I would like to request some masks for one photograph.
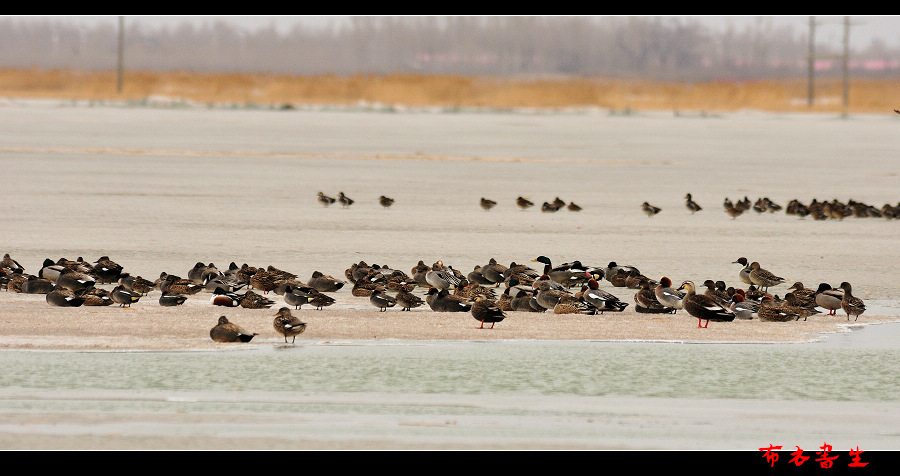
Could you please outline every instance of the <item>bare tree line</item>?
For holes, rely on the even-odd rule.
[[[395,74],[400,73],[545,77],[557,75],[683,81],[782,79],[807,76],[808,32],[777,26],[763,20],[741,30],[715,34],[694,18],[652,17],[433,16],[397,17],[353,17],[348,24],[333,28],[295,27],[285,34],[272,28],[250,31],[222,22],[197,27],[186,21],[171,28],[149,29],[137,21],[125,24],[125,68],[132,70],[261,73],[309,75]],[[115,25],[102,25],[89,29],[52,21],[27,21],[0,18],[0,68],[62,68],[82,70],[110,70],[116,68],[118,31]],[[899,62],[900,52],[875,43],[863,51],[852,51],[852,58]],[[854,76],[895,76],[900,74],[900,64],[885,68],[854,72]],[[817,54],[839,54],[842,45],[817,45]],[[840,74],[840,67],[820,72],[823,76]]]

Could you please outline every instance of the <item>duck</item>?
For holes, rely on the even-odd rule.
[[[592,276],[587,267],[578,260],[553,267],[551,261],[547,256],[541,255],[531,261],[539,262],[544,264],[543,274],[549,276],[551,280],[560,284],[566,288],[570,288],[578,286],[583,286]]]
[[[630,277],[632,272],[627,271],[624,269],[618,269],[613,275],[608,278],[609,282],[615,287],[626,287],[628,278]]]
[[[236,307],[240,305],[243,295],[240,295],[232,291],[219,287],[213,291],[210,301],[213,305],[227,307]]]
[[[142,295],[146,295],[153,290],[155,286],[154,282],[146,279],[141,276],[135,276],[131,281],[131,290],[138,293]]]
[[[270,299],[251,290],[247,290],[241,298],[240,303],[241,307],[249,309],[264,309],[271,308],[275,303],[275,301]]]
[[[800,316],[796,309],[795,309],[774,303],[773,299],[770,297],[765,297],[761,303],[757,313],[759,320],[765,322],[786,322],[799,320]]]
[[[731,298],[726,291],[724,281],[718,281],[718,282],[708,279],[703,282],[707,289],[703,293],[710,297],[718,303],[724,306],[729,302]]]
[[[335,278],[330,275],[326,275],[317,270],[312,273],[311,277],[306,284],[321,292],[335,292],[341,289],[347,282]]]
[[[232,274],[232,276],[225,274],[219,277],[211,275],[207,275],[205,282],[203,283],[205,292],[214,292],[217,288],[221,288],[226,291],[232,292],[236,292],[247,286],[249,283],[240,283]]]
[[[514,289],[516,294],[510,297],[510,307],[512,311],[521,312],[543,312],[546,310],[542,307],[534,307],[532,304],[533,295],[525,290],[513,288],[506,288],[510,291],[510,295]]]
[[[613,294],[599,288],[599,283],[596,279],[592,278],[582,287],[580,299],[595,307],[601,314],[607,311],[614,312],[620,312],[625,310],[629,304],[622,301]]]
[[[52,291],[55,287],[55,283],[46,278],[39,277],[35,275],[28,275],[24,282],[21,285],[21,292],[27,294],[46,294]]]
[[[480,202],[480,207],[486,211],[490,210],[497,205],[497,202],[493,200],[485,198],[486,197],[481,197]]]
[[[744,210],[743,207],[735,204],[729,199],[725,198],[723,205],[725,212],[734,219],[743,214]]]
[[[480,296],[470,305],[470,311],[473,317],[481,323],[478,329],[483,329],[486,322],[491,324],[490,329],[493,329],[495,324],[502,321],[506,318],[506,314],[498,305],[496,301]]]
[[[351,290],[351,295],[358,297],[369,297],[373,291],[378,290],[383,290],[385,289],[383,284],[376,282],[369,282],[362,280],[356,282]]]
[[[174,294],[189,295],[193,295],[201,292],[204,288],[203,284],[198,284],[189,279],[179,277],[175,275],[167,275],[159,285],[159,290],[162,292],[169,292]]]
[[[740,280],[744,283],[748,285],[754,284],[750,277],[751,268],[748,259],[745,257],[740,257],[735,261],[731,263],[738,264],[742,265],[742,269],[739,271],[738,276]]]
[[[11,271],[14,271],[18,269],[23,272],[25,271],[24,267],[19,264],[15,259],[13,259],[9,253],[5,253],[3,257],[0,261],[0,268],[7,269]]]
[[[207,265],[202,262],[196,262],[194,267],[189,270],[186,278],[198,284],[203,284],[203,276],[207,269]]]
[[[285,279],[282,274],[272,270],[261,270],[250,276],[250,286],[257,290],[261,291],[265,294],[276,289]]]
[[[324,192],[318,192],[318,197],[317,199],[319,203],[326,207],[330,206],[331,204],[335,203],[336,199],[333,197],[328,196],[323,193]]]
[[[51,305],[61,307],[78,307],[82,306],[85,300],[82,296],[75,294],[73,291],[57,286],[53,290],[45,295],[46,302]]]
[[[493,288],[487,287],[473,283],[470,284],[466,279],[462,279],[455,289],[453,294],[472,300],[479,296],[482,296],[488,299],[495,300],[497,299],[496,293]]]
[[[702,210],[702,208],[697,202],[693,201],[691,193],[687,193],[685,197],[686,202],[685,203],[686,208],[693,214],[697,212]]]
[[[643,280],[639,289],[634,296],[635,306],[636,311],[642,313],[674,313],[676,309],[665,305],[657,299],[655,290],[659,283],[649,279]]]
[[[95,287],[93,288],[88,288],[78,293],[84,299],[83,306],[108,306],[114,303],[110,297],[108,291],[104,289]]]
[[[210,329],[209,335],[213,341],[226,343],[241,342],[246,343],[251,341],[258,333],[247,331],[236,324],[232,323],[224,315],[219,317],[217,325]]]
[[[431,286],[426,293],[426,302],[433,311],[438,312],[470,312],[472,303],[466,299],[452,295],[445,289],[440,290]]]
[[[112,283],[117,282],[119,277],[123,270],[123,267],[119,264],[113,261],[106,254],[93,263],[91,275],[95,277],[100,283]]]
[[[685,291],[685,296],[682,302],[684,310],[694,317],[698,318],[698,327],[707,328],[709,321],[726,322],[732,322],[735,318],[735,314],[707,296],[696,294],[696,289],[693,281],[684,281],[678,290]],[[706,320],[706,325],[700,325],[703,320]]]
[[[394,270],[391,275],[384,284],[385,290],[396,292],[403,290],[411,292],[418,286],[407,274],[400,270]]]
[[[847,314],[848,321],[851,316],[854,316],[854,320],[858,320],[859,315],[865,312],[866,307],[863,301],[859,298],[852,295],[852,285],[848,282],[842,282],[840,288],[844,291],[841,303],[841,307]]]
[[[554,204],[545,201],[542,205],[541,210],[543,212],[547,213],[551,213],[555,212],[559,210],[559,207]]]
[[[372,294],[370,295],[369,300],[372,305],[379,308],[381,312],[386,312],[387,307],[392,307],[396,306],[397,302],[395,298],[380,290],[374,290]]]
[[[96,286],[96,279],[86,273],[72,270],[68,268],[59,275],[56,281],[57,285],[72,291],[77,291]]]
[[[734,313],[736,318],[747,320],[758,319],[758,311],[760,306],[759,303],[746,301],[743,294],[737,293],[732,298],[732,300],[729,304],[729,309]]]
[[[499,263],[493,258],[490,259],[487,265],[481,266],[481,275],[493,285],[497,286],[501,283],[504,283],[509,277],[509,267]]]
[[[132,304],[138,302],[141,298],[140,294],[126,289],[122,285],[117,285],[108,293],[113,302],[119,304],[119,307],[131,307]]]
[[[394,299],[401,308],[402,311],[411,311],[411,309],[420,307],[425,303],[423,299],[409,291],[401,288],[396,294]]]
[[[353,204],[354,200],[345,195],[344,192],[339,192],[338,199],[339,203],[341,204],[343,208],[347,208]]]
[[[311,288],[310,290],[305,291],[308,295],[308,304],[312,305],[317,310],[321,310],[325,307],[331,306],[336,302],[335,298]]]
[[[161,306],[168,307],[172,307],[184,304],[188,298],[187,296],[176,294],[171,294],[167,292],[163,292],[160,296],[158,301]]]
[[[534,203],[526,198],[521,196],[519,196],[516,200],[516,204],[520,209],[525,210],[535,205],[534,204]]]
[[[620,271],[624,271],[626,275],[631,271],[634,270],[640,274],[640,271],[635,266],[627,265],[620,265],[614,261],[610,261],[606,267],[600,268],[603,274],[603,276],[608,281],[612,282],[613,277]]]
[[[749,277],[752,282],[752,284],[767,291],[769,287],[784,283],[786,279],[778,276],[768,270],[761,268],[759,262],[752,262],[750,265],[750,275]]]
[[[296,336],[300,335],[306,330],[307,324],[303,322],[297,317],[292,315],[290,307],[281,307],[275,315],[273,322],[273,326],[276,331],[284,336],[286,344],[288,336],[292,338],[291,343],[295,343]]]
[[[550,204],[555,207],[555,208],[560,209],[566,205],[566,202],[559,197],[557,196]]]
[[[41,268],[38,273],[38,277],[45,278],[55,283],[60,274],[67,268],[63,265],[57,264],[48,258],[44,260]]]
[[[793,294],[799,305],[803,307],[807,307],[816,306],[815,298],[816,290],[809,288],[805,288],[803,283],[800,281],[795,281],[793,285],[789,289]]]
[[[384,208],[390,208],[393,204],[395,200],[392,198],[388,197],[382,194],[379,198],[379,204]]]
[[[836,310],[842,308],[843,295],[843,291],[834,289],[828,283],[820,283],[815,294],[815,301],[816,305],[829,311],[827,315],[832,316],[836,315]]]
[[[577,212],[582,210],[582,207],[578,205],[574,202],[569,202],[569,203],[566,208],[570,211]]]
[[[297,289],[292,285],[286,285],[283,295],[283,298],[286,304],[294,307],[294,309],[300,309],[302,305],[310,303],[310,295]]]
[[[483,266],[479,265],[476,265],[471,272],[466,275],[466,278],[468,282],[488,286],[492,286],[498,284],[486,278],[483,273]]]
[[[632,289],[639,289],[642,285],[644,281],[649,280],[649,278],[633,269],[625,278],[625,287]]]
[[[653,290],[657,301],[664,306],[675,310],[675,311],[683,309],[683,300],[685,296],[685,293],[673,287],[673,283],[669,277],[662,276]]]
[[[809,316],[821,313],[821,312],[817,307],[814,302],[809,302],[801,301],[795,294],[795,292],[788,292],[784,298],[784,306],[796,311],[801,318],[806,321]]]
[[[534,295],[535,299],[540,306],[547,310],[552,310],[558,303],[573,303],[576,299],[570,292],[563,290],[554,287],[552,281],[548,280],[538,280],[533,283]]]
[[[434,263],[430,271],[426,273],[425,278],[428,284],[432,287],[438,288],[440,290],[446,290],[459,284],[459,280],[452,271],[445,268],[442,261],[440,260]]]
[[[661,208],[651,205],[645,201],[641,206],[642,211],[649,217],[651,217],[661,212]]]

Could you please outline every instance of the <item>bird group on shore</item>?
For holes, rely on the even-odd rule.
[[[677,287],[667,275],[653,280],[631,265],[621,265],[613,261],[604,266],[588,266],[578,260],[556,265],[543,255],[530,260],[541,265],[536,269],[516,261],[504,266],[493,257],[466,274],[440,260],[428,266],[423,259],[407,271],[361,261],[347,267],[341,280],[316,270],[305,283],[296,274],[271,265],[256,267],[232,263],[222,271],[212,263],[197,262],[183,277],[163,272],[155,283],[130,274],[106,255],[91,263],[84,260],[46,259],[37,274],[32,275],[7,253],[0,264],[0,286],[10,292],[45,294],[47,303],[57,307],[106,306],[132,307],[153,290],[160,291],[159,306],[179,306],[198,293],[207,292],[213,306],[271,309],[281,296],[284,302],[272,322],[276,331],[292,342],[307,328],[291,311],[305,306],[320,310],[337,302],[333,294],[350,284],[352,297],[363,297],[382,313],[392,308],[407,312],[424,306],[432,311],[469,313],[479,324],[478,329],[492,329],[512,312],[593,315],[622,312],[631,305],[599,285],[603,282],[612,287],[634,289],[634,308],[637,313],[676,314],[682,310],[698,320],[698,327],[707,328],[710,321],[756,320],[767,322],[798,321],[820,314],[835,316],[838,309],[856,320],[867,310],[864,302],[854,294],[850,283],[845,281],[835,288],[823,282],[814,290],[795,280],[783,298],[769,293],[770,289],[790,281],[762,267],[759,262],[740,257],[732,263],[741,265],[736,277],[742,284],[737,287],[707,278],[701,287],[688,278]],[[248,342],[257,334],[243,330],[222,316],[209,335],[216,342]],[[106,292],[99,284],[115,284],[112,290]]]

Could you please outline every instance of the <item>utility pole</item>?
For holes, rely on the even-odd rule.
[[[119,31],[118,40],[118,56],[117,79],[117,91],[120,95],[123,91],[124,51],[124,17],[119,15],[118,20]]]
[[[812,108],[814,103],[815,59],[815,27],[816,25],[814,16],[809,16],[809,42],[808,49],[809,47],[808,62],[808,107]]]
[[[843,34],[843,54],[833,55],[817,56],[815,52],[815,38],[816,20],[812,15],[809,19],[809,29],[810,27],[809,40],[808,73],[808,107],[812,108],[814,104],[815,62],[816,58],[829,59],[834,59],[841,60],[842,64],[842,117],[846,118],[849,111],[849,58],[850,54],[849,41],[849,36],[851,23],[849,16],[845,16],[843,20],[844,29]]]

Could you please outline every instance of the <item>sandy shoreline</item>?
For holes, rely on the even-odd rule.
[[[848,327],[900,321],[896,316],[863,315],[856,321],[848,321],[845,315],[829,316],[821,314],[802,321],[782,323],[737,320],[730,323],[710,323],[707,329],[698,328],[696,319],[682,311],[672,315],[652,315],[634,312],[632,303],[625,312],[591,316],[544,313],[508,312],[507,318],[492,329],[478,329],[479,323],[468,313],[438,313],[424,307],[407,312],[391,309],[382,313],[370,305],[367,298],[353,296],[348,289],[330,294],[338,300],[333,306],[318,310],[305,307],[291,312],[309,325],[295,345],[323,345],[348,340],[466,340],[489,341],[512,340],[555,340],[756,343],[814,342],[827,333],[844,332]],[[286,305],[281,296],[268,293],[276,302],[271,309],[250,309],[215,306],[209,302],[210,294],[204,292],[191,296],[183,306],[163,307],[158,304],[159,292],[154,290],[130,308],[85,306],[74,308],[59,308],[47,304],[44,296],[3,292],[0,296],[3,310],[4,330],[0,338],[0,350],[143,351],[197,351],[244,348],[262,345],[284,345],[283,337],[274,330],[272,323],[278,308]],[[258,335],[249,343],[216,343],[208,334],[220,315]]]

